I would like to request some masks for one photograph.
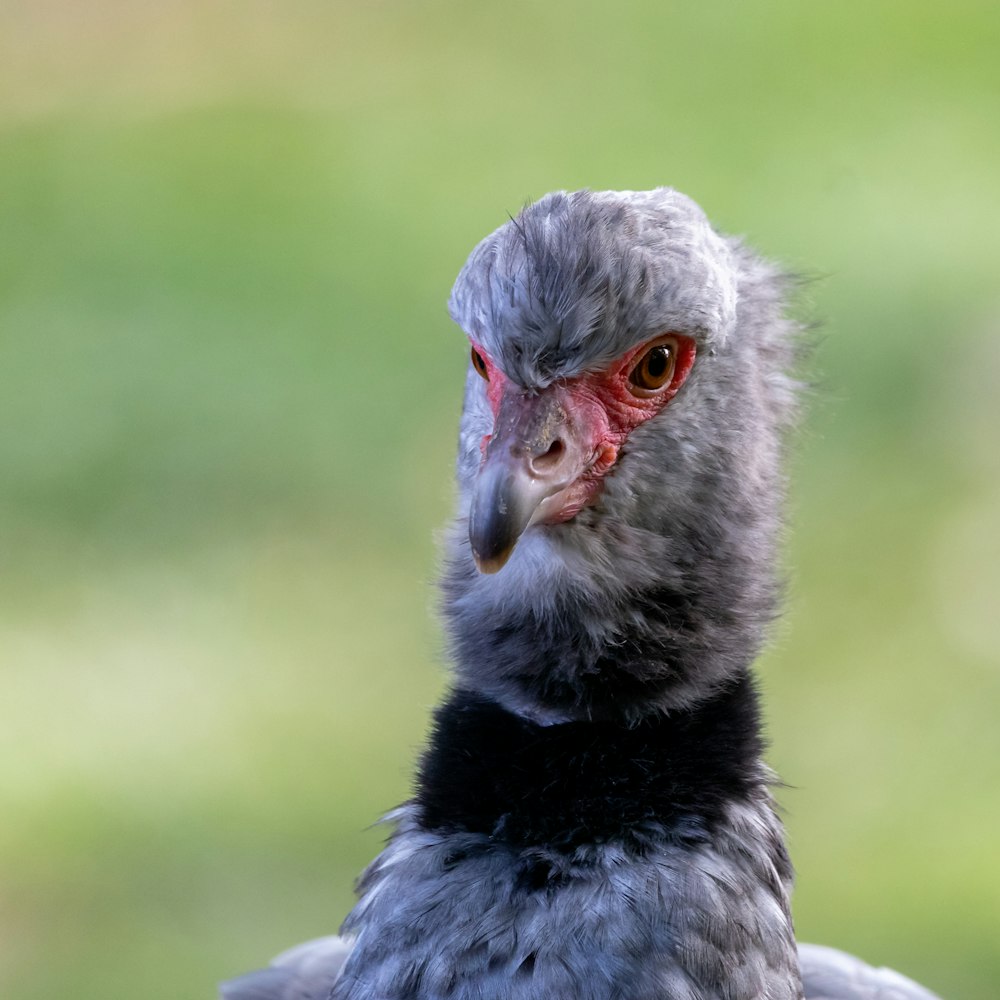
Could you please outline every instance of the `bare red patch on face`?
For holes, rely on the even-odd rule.
[[[473,341],[470,341],[474,353],[473,362],[473,367],[486,383],[486,395],[495,419],[499,411],[500,403],[509,380],[483,349]],[[480,449],[484,453],[492,435],[485,435],[480,444]]]
[[[594,456],[593,463],[574,485],[559,520],[567,520],[593,501],[600,491],[604,477],[617,462],[622,447],[634,429],[659,413],[679,390],[692,368],[695,358],[695,343],[692,338],[677,334],[654,339],[629,352],[604,371],[584,374],[565,382],[568,408],[590,438]],[[631,379],[638,366],[644,362],[648,353],[665,344],[675,353],[670,360],[672,368],[661,388],[652,391],[644,390],[634,385]]]
[[[488,399],[495,417],[499,409],[499,403],[508,380],[504,374],[482,348],[474,342],[470,341],[473,368],[487,384],[486,390]]]
[[[680,334],[670,333],[656,337],[628,352],[603,371],[590,372],[554,383],[543,391],[556,394],[567,417],[567,429],[591,458],[580,477],[561,493],[559,505],[547,519],[550,523],[568,520],[595,499],[601,488],[604,476],[617,462],[622,446],[635,428],[658,414],[680,389],[692,369],[696,352],[694,339]],[[512,383],[478,345],[473,344],[475,368],[486,380],[486,395],[495,418]],[[484,453],[492,435],[485,435],[481,444]]]
[[[587,373],[567,382],[571,398],[579,399],[584,406],[592,398],[599,403],[606,417],[607,430],[595,444],[603,446],[602,470],[595,466],[594,472],[601,476],[617,459],[619,450],[632,431],[641,424],[657,415],[679,390],[690,372],[695,359],[695,341],[691,338],[676,333],[657,338],[630,351],[603,372]],[[672,352],[672,369],[662,387],[655,390],[644,390],[632,383],[631,377],[650,352],[665,346]]]

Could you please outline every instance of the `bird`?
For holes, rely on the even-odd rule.
[[[453,675],[416,768],[413,797],[385,818],[393,826],[385,847],[358,880],[358,900],[338,934],[309,942],[220,987],[223,1000],[922,1000],[936,998],[911,980],[834,949],[796,943],[790,906],[793,873],[766,763],[754,664],[780,611],[787,442],[800,410],[803,327],[791,314],[795,281],[740,240],[717,232],[696,202],[670,187],[651,191],[558,191],[528,205],[475,247],[454,284],[448,308],[469,350],[456,464],[457,512],[444,538],[440,605]]]

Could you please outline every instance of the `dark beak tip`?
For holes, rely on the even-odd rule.
[[[481,475],[470,512],[469,525],[469,544],[478,569],[482,574],[494,574],[504,567],[525,529],[534,506],[523,502],[514,482],[503,468],[498,468]]]
[[[482,555],[473,548],[472,553],[477,569],[481,574],[490,575],[497,573],[505,566],[513,550],[514,546],[513,545],[489,555]]]

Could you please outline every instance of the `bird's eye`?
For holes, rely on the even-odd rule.
[[[629,376],[630,389],[633,393],[641,396],[656,392],[670,384],[674,372],[677,354],[675,338],[670,338],[651,346],[632,370]]]
[[[481,354],[473,347],[471,350],[471,358],[472,364],[477,373],[485,380],[489,382],[489,374],[485,360]]]

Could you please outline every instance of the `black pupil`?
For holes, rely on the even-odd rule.
[[[649,377],[654,380],[662,378],[666,373],[668,367],[669,361],[667,349],[663,346],[652,349],[647,356],[646,370]]]

